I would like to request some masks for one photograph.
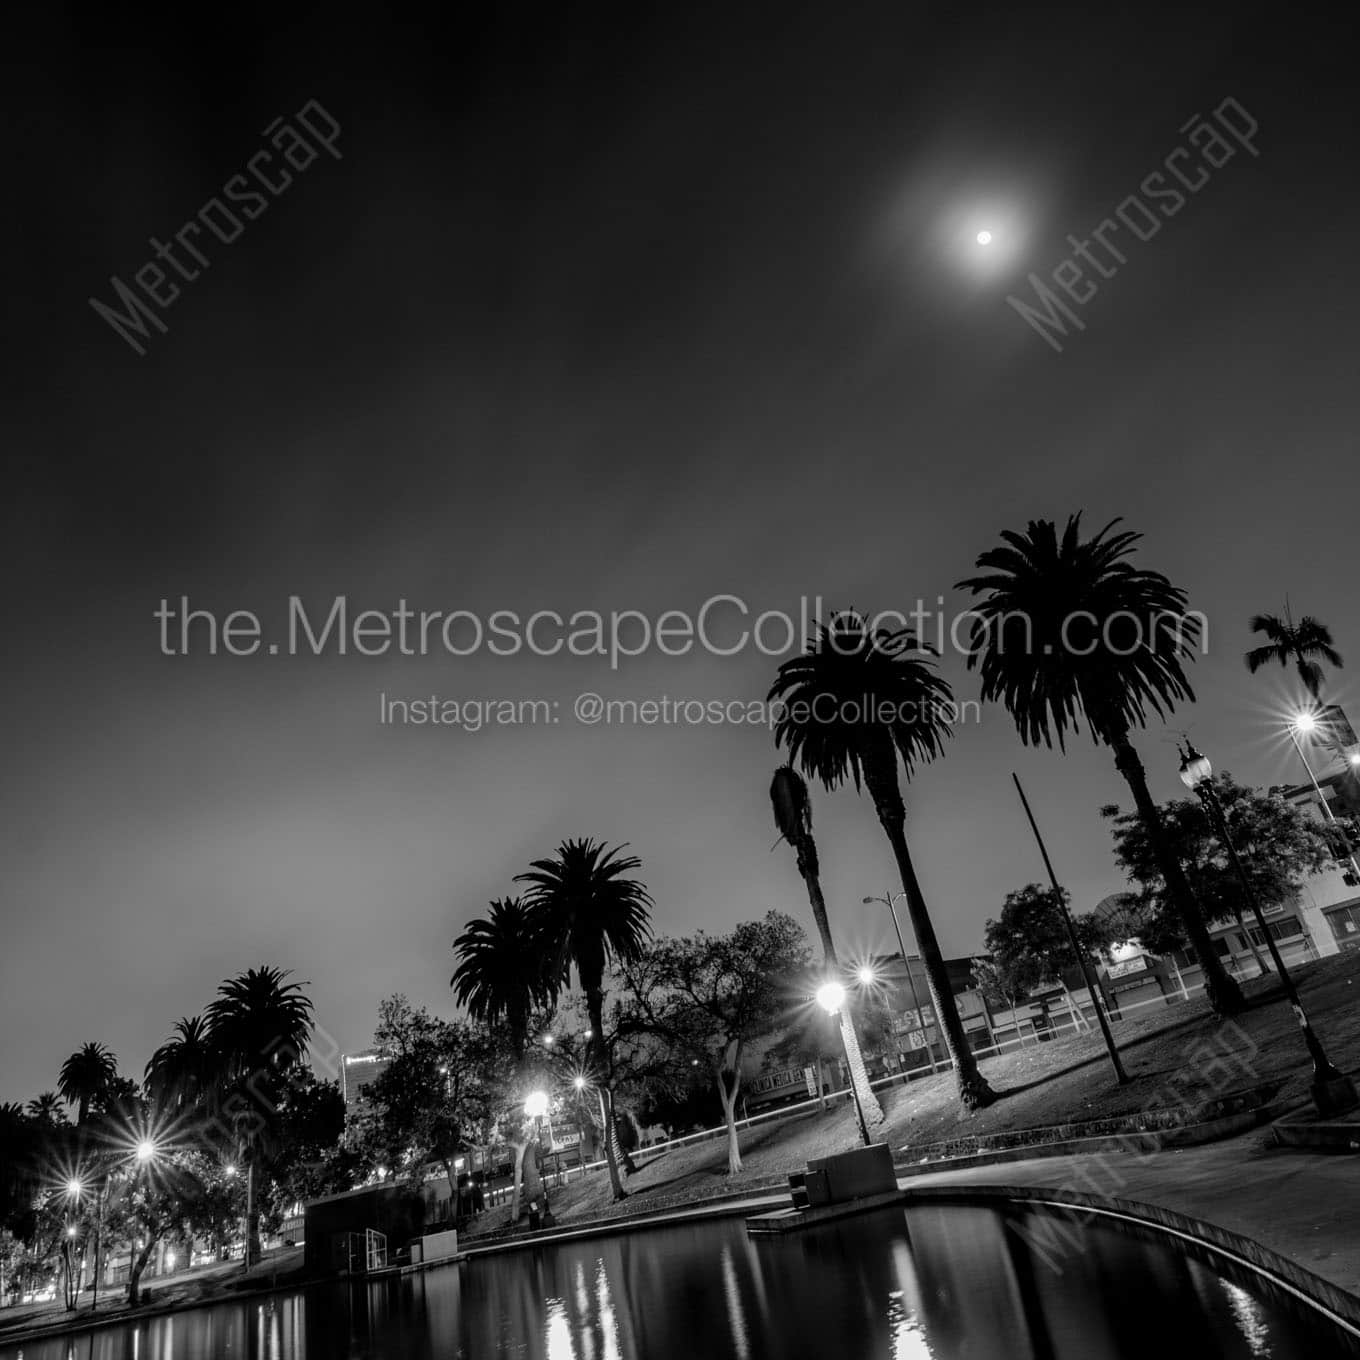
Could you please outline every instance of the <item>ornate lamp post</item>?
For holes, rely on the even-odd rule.
[[[1352,1082],[1332,1065],[1313,1029],[1275,942],[1263,917],[1255,887],[1248,875],[1230,835],[1224,810],[1212,783],[1212,763],[1187,741],[1182,752],[1180,775],[1182,782],[1199,797],[1227,853],[1258,926],[1264,937],[1290,1006],[1302,1031],[1304,1041],[1313,1062],[1312,1098],[1320,1114],[1330,1116],[1354,1108],[1360,1101]]]
[[[839,981],[829,980],[819,987],[816,993],[816,1000],[828,1014],[834,1016],[839,1013],[844,1005],[846,997],[845,989]],[[855,1081],[852,1074],[850,1084],[862,1139],[866,1146],[870,1145],[871,1141]],[[848,1068],[851,1061],[842,1030],[842,1042]]]
[[[895,900],[906,895],[903,891],[896,894],[890,892],[883,897],[867,896],[863,898],[864,905],[879,904],[886,905],[889,910],[903,960],[912,997],[913,1007],[917,1017],[932,1074],[938,1070],[933,1051],[933,1046],[929,1041],[922,1007],[901,931],[899,919],[895,909]]]
[[[527,1096],[524,1106],[524,1114],[535,1121],[538,1154],[541,1161],[542,1153],[542,1140],[543,1118],[548,1112],[549,1098],[545,1091],[535,1090]],[[543,1197],[545,1222],[549,1220],[549,1201],[546,1181],[539,1172],[539,1179]]]

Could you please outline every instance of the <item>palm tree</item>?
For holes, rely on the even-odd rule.
[[[474,1019],[485,1022],[505,1021],[516,1062],[522,1062],[527,1048],[529,1021],[535,1007],[546,1001],[549,988],[541,958],[536,951],[530,914],[519,897],[491,901],[487,917],[471,921],[452,946],[459,960],[451,981],[457,999]]]
[[[862,615],[852,610],[837,614],[810,642],[805,653],[782,664],[768,697],[782,705],[775,729],[776,745],[787,746],[790,762],[831,790],[852,779],[857,791],[866,787],[896,860],[940,1029],[954,1064],[960,1099],[969,1111],[990,1104],[996,1096],[980,1073],[966,1040],[933,925],[913,866],[905,834],[905,806],[899,786],[898,761],[910,779],[917,765],[936,758],[950,732],[951,690],[934,671],[930,652],[910,629],[871,631]]]
[[[213,1040],[209,1023],[201,1016],[183,1017],[177,1022],[170,1038],[155,1051],[145,1069],[144,1082],[149,1092],[159,1107],[178,1110],[193,1105],[208,1095],[221,1074],[222,1056]]]
[[[472,920],[452,945],[459,962],[450,981],[457,999],[474,1019],[489,1023],[505,1021],[513,1064],[517,1072],[525,1062],[530,1021],[536,1007],[548,1002],[549,985],[529,914],[519,897],[492,901],[486,918]],[[518,1223],[524,1157],[528,1145],[527,1138],[511,1136],[509,1140],[515,1155],[510,1222]]]
[[[83,1125],[87,1120],[91,1104],[99,1102],[108,1092],[117,1077],[117,1063],[115,1055],[102,1043],[91,1041],[84,1044],[64,1062],[59,1075],[59,1092],[67,1102],[78,1106],[77,1125]]]
[[[1342,657],[1334,648],[1331,630],[1317,618],[1305,615],[1295,625],[1287,599],[1284,618],[1271,614],[1259,614],[1252,617],[1249,624],[1251,631],[1264,637],[1267,642],[1246,652],[1244,658],[1248,671],[1254,674],[1264,666],[1274,663],[1287,667],[1292,662],[1307,691],[1315,701],[1319,700],[1325,673],[1316,658],[1320,657],[1334,667],[1342,668]]]
[[[798,870],[805,883],[814,918],[822,944],[827,971],[839,973],[839,965],[820,882],[820,869],[817,848],[813,834],[810,798],[806,783],[790,764],[776,768],[769,790],[776,828],[779,834],[795,851]],[[883,1111],[871,1088],[848,1005],[841,1008],[838,1018],[852,1084],[867,1123],[878,1124],[884,1120]],[[817,1095],[822,1096],[819,1070]]]
[[[277,1126],[281,1096],[281,1078],[302,1056],[313,1029],[312,1004],[300,983],[286,981],[292,973],[269,966],[260,966],[223,982],[205,1012],[209,1044],[216,1051],[221,1079],[232,1086],[233,1106],[239,1110],[246,1165],[246,1269],[259,1254],[259,1209],[256,1191],[256,1164],[271,1131]]]
[[[1061,540],[1052,521],[1030,521],[1025,534],[1005,530],[1002,545],[983,553],[975,563],[984,573],[959,584],[982,598],[975,607],[968,666],[980,668],[983,700],[999,699],[1011,715],[1025,744],[1064,745],[1065,734],[1084,717],[1093,739],[1113,750],[1116,768],[1128,783],[1168,890],[1202,970],[1211,1007],[1221,1016],[1241,1012],[1246,1001],[1216,954],[1181,865],[1167,837],[1130,733],[1146,725],[1149,709],[1159,717],[1169,715],[1177,701],[1194,699],[1183,663],[1199,636],[1198,619],[1186,613],[1187,595],[1162,574],[1133,567],[1127,560],[1141,535],[1130,531],[1111,532],[1120,521],[1114,520],[1088,541],[1081,540],[1079,514],[1069,517]]]
[[[514,881],[529,884],[525,897],[551,997],[568,984],[572,967],[585,998],[591,1029],[586,1061],[599,1072],[606,1071],[604,1048],[603,977],[611,958],[625,963],[636,960],[650,934],[649,911],[653,901],[643,883],[625,876],[641,867],[638,857],[622,855],[627,845],[613,849],[589,839],[563,841],[552,859],[537,860]],[[612,1090],[606,1080],[601,1087],[604,1100],[606,1158],[615,1200],[625,1196],[619,1175]]]
[[[57,1092],[47,1091],[30,1100],[26,1108],[28,1117],[44,1126],[54,1126],[66,1123],[62,1098]]]

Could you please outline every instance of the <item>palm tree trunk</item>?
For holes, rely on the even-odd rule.
[[[806,886],[814,918],[822,942],[825,960],[830,969],[839,969],[838,960],[829,925],[829,918],[820,883],[819,868],[816,850],[810,836],[805,836],[795,847],[798,867]],[[847,1006],[840,1013],[841,1032],[847,1053],[855,1056],[849,1061],[851,1081],[855,1086],[866,1124],[875,1125],[882,1123],[885,1117],[878,1101],[869,1085],[849,1011]]]
[[[1236,1015],[1246,1009],[1246,1002],[1237,984],[1227,973],[1214,949],[1205,923],[1191,892],[1182,867],[1165,833],[1158,810],[1148,788],[1144,768],[1128,737],[1125,733],[1113,742],[1116,767],[1127,782],[1148,835],[1168,892],[1180,918],[1190,944],[1203,972],[1205,992],[1212,1009],[1220,1016]]]
[[[603,1019],[603,994],[599,986],[587,989],[587,1007],[592,1033],[590,1047],[596,1050],[595,1068],[601,1075],[601,1092],[606,1126],[603,1130],[608,1171],[614,1200],[619,1201],[626,1197],[627,1193],[622,1184],[619,1168],[619,1150],[612,1090],[609,1083],[603,1051],[604,1024]]]
[[[953,1061],[961,1104],[970,1112],[993,1103],[997,1096],[978,1069],[976,1058],[967,1043],[934,928],[912,863],[905,835],[905,809],[897,783],[896,756],[890,751],[891,768],[879,768],[877,762],[865,762],[866,783],[881,823],[890,842],[906,894],[908,911],[924,968],[936,1018]]]

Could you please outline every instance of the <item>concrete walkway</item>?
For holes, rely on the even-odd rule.
[[[902,1186],[1011,1185],[1070,1190],[1142,1202],[1196,1218],[1253,1239],[1347,1292],[1360,1296],[1360,1156],[1265,1149],[1262,1129],[1232,1139],[1199,1147],[1142,1154],[1121,1152],[1031,1159],[992,1166],[914,1175]]]

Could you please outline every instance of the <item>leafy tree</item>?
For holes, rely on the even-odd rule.
[[[118,1074],[116,1056],[102,1043],[90,1041],[66,1059],[61,1069],[58,1088],[62,1099],[78,1107],[76,1124],[85,1124],[91,1105],[105,1095]]]
[[[795,852],[798,871],[804,882],[822,946],[826,972],[833,976],[841,972],[821,884],[818,850],[813,833],[810,795],[805,781],[791,763],[777,768],[771,782],[770,795],[775,824],[780,838],[788,843]],[[883,1122],[883,1111],[870,1085],[851,1011],[847,1006],[840,1011],[838,1022],[848,1063],[850,1079],[867,1123],[876,1124]]]
[[[517,876],[516,881],[528,884],[524,903],[530,914],[540,957],[545,961],[550,994],[554,1001],[569,981],[572,969],[585,999],[595,1039],[591,1065],[604,1068],[599,1036],[604,1032],[603,1005],[605,969],[613,958],[625,963],[639,955],[650,933],[649,915],[653,900],[642,882],[627,876],[641,867],[639,858],[588,839],[563,841],[552,858],[534,861],[528,871]],[[624,1198],[614,1138],[606,1138],[606,1155],[614,1199]],[[608,1119],[613,1122],[613,1095],[607,1083],[602,1086]]]
[[[1079,961],[1074,958],[1059,904],[1067,905],[1071,899],[1064,889],[1059,900],[1051,887],[1032,884],[1007,894],[999,918],[986,921],[985,944],[996,969],[1012,984],[1027,982],[1026,993],[1038,984],[1060,984],[1076,1026],[1082,1022],[1064,978],[1064,970],[1079,966]],[[1079,945],[1089,954],[1098,952],[1107,939],[1101,921],[1089,915],[1074,919]]]
[[[1016,1014],[1020,1001],[1029,995],[1041,982],[1032,956],[1009,954],[1001,958],[991,955],[977,956],[972,959],[971,977],[988,1006],[1003,1007],[1011,1013],[1021,1047],[1024,1042]]]
[[[952,1059],[961,1102],[968,1111],[990,1104],[996,1096],[980,1073],[966,1039],[933,925],[912,861],[905,833],[906,811],[899,784],[899,762],[909,781],[917,767],[938,757],[951,730],[952,691],[934,670],[933,654],[911,630],[871,629],[856,611],[845,611],[821,628],[804,653],[783,663],[768,697],[783,704],[775,729],[776,744],[787,747],[791,763],[832,790],[849,780],[867,789],[896,861],[938,1022]]]
[[[654,946],[660,989],[648,1016],[664,1038],[681,1053],[700,1062],[710,1075],[721,1102],[727,1127],[729,1174],[737,1174],[742,1166],[736,1122],[736,1106],[743,1074],[743,1066],[754,1040],[771,1033],[786,1010],[786,979],[808,967],[807,938],[795,919],[773,910],[761,921],[742,923],[729,933],[716,937],[703,932],[681,939],[661,939]]]
[[[1305,688],[1315,701],[1319,699],[1325,674],[1318,657],[1339,669],[1343,664],[1342,658],[1335,648],[1330,629],[1318,619],[1305,615],[1295,624],[1287,599],[1283,618],[1273,614],[1254,614],[1249,623],[1251,631],[1264,638],[1265,642],[1247,651],[1244,660],[1248,670],[1254,674],[1264,666],[1276,663],[1286,667],[1292,663]]]
[[[1072,515],[1060,539],[1054,521],[1031,521],[1025,533],[1003,531],[1003,545],[983,553],[975,563],[984,573],[959,583],[977,596],[967,665],[981,669],[983,700],[1001,700],[1026,744],[1064,745],[1065,734],[1084,718],[1093,739],[1113,751],[1117,769],[1127,782],[1157,859],[1161,876],[1204,973],[1206,993],[1214,1010],[1224,1016],[1242,1011],[1246,1000],[1216,954],[1182,867],[1163,828],[1130,734],[1146,725],[1149,712],[1161,717],[1194,696],[1184,667],[1199,635],[1198,618],[1186,612],[1187,596],[1162,574],[1134,567],[1128,560],[1141,535],[1126,531],[1111,534],[1117,519],[1083,542],[1079,515]]]
[[[1328,830],[1280,796],[1239,784],[1225,771],[1211,776],[1232,837],[1262,905],[1290,905],[1297,900],[1302,879],[1330,864],[1336,851]],[[1167,801],[1160,810],[1160,820],[1172,849],[1194,883],[1203,927],[1232,920],[1247,931],[1241,887],[1220,840],[1197,796]],[[1109,804],[1100,811],[1111,823],[1117,862],[1137,888],[1137,934],[1145,947],[1159,954],[1183,947],[1187,936],[1179,912],[1167,891],[1159,861],[1140,817]],[[1267,964],[1251,942],[1259,965],[1266,972]]]
[[[344,1145],[345,1105],[338,1081],[320,1080],[306,1066],[295,1066],[287,1072],[282,1089],[265,1190],[267,1215],[273,1227],[288,1215],[293,1204],[348,1189],[364,1179],[369,1167],[360,1151]],[[238,1182],[233,1179],[223,1188],[229,1190]]]
[[[386,1069],[367,1090],[373,1108],[368,1138],[383,1150],[385,1162],[393,1168],[405,1167],[418,1183],[425,1167],[435,1160],[444,1167],[451,1197],[456,1197],[457,1180],[453,1164],[458,1153],[478,1142],[477,1131],[485,1127],[492,1044],[482,1027],[463,1021],[449,1021],[433,1017],[425,1007],[415,1008],[399,993],[381,1003],[374,1043],[379,1052],[390,1060]]]

